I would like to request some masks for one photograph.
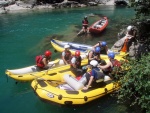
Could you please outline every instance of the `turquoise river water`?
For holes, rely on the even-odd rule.
[[[54,50],[50,44],[50,39],[55,38],[60,40],[77,42],[89,44],[93,45],[99,40],[106,40],[110,48],[117,39],[117,34],[122,27],[126,27],[129,23],[128,23],[134,16],[134,10],[125,7],[105,6],[99,6],[97,7],[84,8],[68,9],[46,10],[39,11],[21,12],[6,14],[0,15],[0,85],[1,89],[0,94],[0,113],[94,113],[134,113],[135,111],[122,104],[117,104],[117,101],[115,97],[111,97],[111,95],[108,95],[101,98],[88,104],[82,106],[74,107],[61,106],[48,103],[41,101],[35,94],[30,85],[31,82],[23,83],[19,83],[17,85],[13,79],[9,78],[5,75],[5,69],[13,69],[20,68],[28,66],[35,64],[35,56],[43,53],[47,49]],[[81,25],[81,21],[85,15],[88,15],[89,22],[91,24],[98,19],[103,16],[107,16],[109,20],[109,24],[104,32],[103,31],[100,35],[94,36],[80,37],[76,37],[77,32],[79,32]],[[60,53],[53,53],[53,59],[60,58]],[[94,14],[96,16],[91,16]]]

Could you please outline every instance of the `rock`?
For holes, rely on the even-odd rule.
[[[6,14],[7,12],[7,10],[3,7],[1,7],[0,10],[0,14]]]
[[[88,6],[96,6],[99,5],[95,2],[88,2]]]
[[[3,7],[8,6],[9,2],[4,0],[0,0],[0,7]]]

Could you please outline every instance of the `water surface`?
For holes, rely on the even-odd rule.
[[[104,97],[86,105],[78,107],[63,107],[43,102],[36,96],[31,88],[30,83],[32,82],[24,83],[20,83],[16,84],[14,80],[6,77],[5,72],[6,69],[13,69],[20,68],[31,65],[35,64],[35,56],[42,53],[49,48],[52,52],[54,50],[50,44],[50,39],[54,38],[60,40],[77,42],[82,43],[94,45],[99,40],[106,40],[110,48],[117,39],[117,34],[121,28],[127,26],[129,22],[134,16],[134,10],[125,7],[105,6],[101,6],[97,7],[83,8],[71,9],[67,9],[47,10],[37,11],[12,13],[8,14],[0,15],[0,69],[0,84],[1,88],[0,95],[0,112],[3,113],[72,113],[94,113],[92,112],[101,113],[128,113],[128,108],[124,105],[117,104],[116,98],[109,95]],[[96,15],[88,17],[90,25],[101,17],[103,16],[107,16],[109,20],[109,24],[104,32],[97,36],[76,37],[76,33],[80,31],[82,18],[86,15],[90,15],[92,14]],[[60,58],[60,53],[53,53],[53,59]],[[134,113],[132,109],[129,113]]]

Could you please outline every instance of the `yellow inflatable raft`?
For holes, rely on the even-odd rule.
[[[56,59],[58,60],[55,60],[49,63],[49,65],[51,68],[47,70],[39,70],[36,65],[31,66],[18,69],[13,69],[11,70],[7,69],[5,73],[7,73],[5,74],[9,76],[8,77],[15,79],[17,81],[19,81],[24,82],[33,80],[44,76],[47,75],[46,78],[52,80],[50,79],[54,80],[52,79],[57,80],[61,80],[60,76],[57,76],[59,72],[60,73],[64,73],[70,71],[70,67],[69,63],[68,65],[60,65],[59,62],[61,59]],[[84,65],[87,65],[88,61],[87,59],[83,59],[81,63],[82,67]]]
[[[33,80],[31,84],[31,86],[37,95],[43,100],[59,104],[64,105],[80,105],[85,104],[96,99],[101,97],[112,92],[116,90],[120,87],[118,83],[113,81],[110,79],[105,80],[98,83],[95,86],[91,87],[87,90],[82,90],[82,89],[84,86],[80,80],[79,81],[77,80],[73,77],[69,75],[64,75],[65,80],[66,84],[62,83],[62,82],[47,80]]]
[[[85,104],[96,99],[101,97],[116,90],[120,87],[118,82],[114,82],[110,77],[106,76],[105,75],[104,80],[100,81],[98,81],[97,85],[95,85],[91,87],[87,90],[83,90],[81,89],[85,86],[85,82],[88,82],[83,78],[84,76],[79,80],[77,80],[71,71],[67,71],[63,72],[64,71],[57,73],[57,75],[55,79],[54,78],[49,79],[49,75],[46,75],[40,78],[36,79],[32,81],[31,85],[36,94],[42,99],[47,101],[52,102],[63,105],[78,105]],[[116,57],[114,58],[120,61],[120,60],[124,60],[124,59],[120,57]],[[108,62],[108,58],[107,57],[106,62]]]
[[[51,44],[55,50],[59,52],[63,52],[64,50],[64,45],[68,44],[69,46],[70,44],[70,50],[72,54],[76,54],[75,53],[76,50],[80,50],[81,54],[86,55],[84,54],[88,54],[89,51],[92,50],[92,46],[90,45],[76,43],[63,41],[58,40],[54,39],[52,39],[51,42]],[[128,55],[128,53],[122,52],[118,52],[117,50],[117,52],[114,50],[110,50],[110,49],[107,51],[113,52],[117,55],[115,56],[126,57],[124,56]],[[106,57],[107,57],[107,55],[103,55],[101,54],[102,59]]]

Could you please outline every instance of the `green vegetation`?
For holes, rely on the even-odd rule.
[[[138,107],[142,110],[138,112],[145,112],[149,113],[150,111],[150,69],[150,55],[149,50],[150,52],[150,45],[149,47],[150,41],[150,1],[148,0],[140,0],[137,2],[135,2],[132,0],[131,7],[134,7],[136,12],[136,26],[138,29],[138,33],[137,37],[138,43],[139,43],[145,46],[145,47],[141,49],[141,57],[137,57],[139,58],[135,60],[131,60],[130,58],[129,62],[124,64],[123,66],[131,67],[130,69],[124,72],[123,72],[122,76],[118,75],[116,75],[116,78],[119,78],[121,85],[121,87],[118,92],[118,102],[128,103],[128,105],[133,106],[140,106]],[[143,54],[143,50],[145,49],[145,51]]]
[[[134,7],[136,12],[136,18],[139,18],[137,19],[144,17],[149,16],[150,12],[150,1],[148,0],[131,0],[131,7]],[[135,2],[136,1],[138,2]]]
[[[150,54],[149,54],[145,56],[143,55],[140,60],[129,60],[129,62],[123,65],[126,67],[131,67],[131,68],[123,73],[122,76],[118,75],[117,74],[117,78],[120,78],[121,87],[119,91],[119,95],[118,96],[119,102],[124,102],[130,104],[130,106],[136,105],[141,107],[141,110],[145,110],[148,111],[150,110],[149,105],[150,107],[150,62]]]

